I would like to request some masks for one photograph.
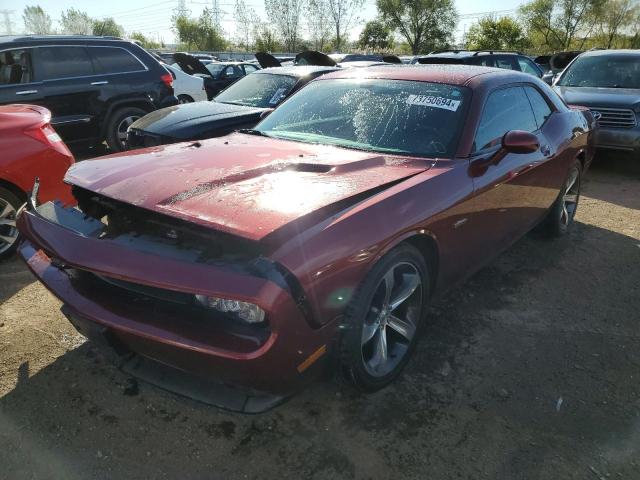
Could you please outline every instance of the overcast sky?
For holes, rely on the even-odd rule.
[[[22,18],[22,12],[25,6],[39,4],[52,18],[57,29],[61,12],[66,9],[72,7],[85,11],[93,18],[112,17],[129,32],[138,31],[171,44],[175,40],[171,28],[171,16],[179,0],[140,0],[136,2],[129,0],[88,1],[70,0],[0,0],[0,11],[7,9],[13,12],[10,15],[13,33],[22,33],[24,26]],[[523,1],[519,0],[494,0],[490,2],[477,0],[456,0],[456,5],[461,18],[456,36],[458,40],[468,26],[476,20],[480,14],[491,11],[509,14],[513,13]],[[218,0],[222,15],[222,26],[227,35],[233,35],[235,28],[233,17],[234,0]],[[350,32],[352,38],[357,37],[365,21],[372,19],[376,16],[375,0],[365,0],[365,7],[359,16],[361,20]],[[187,7],[194,16],[199,14],[203,8],[212,4],[211,0],[186,0]],[[259,15],[266,19],[263,0],[245,0]],[[4,16],[0,15],[0,33],[7,33]]]

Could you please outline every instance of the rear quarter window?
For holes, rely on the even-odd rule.
[[[100,74],[115,73],[125,73],[145,70],[146,68],[135,56],[125,49],[114,47],[89,47],[89,51],[95,65],[96,73]]]

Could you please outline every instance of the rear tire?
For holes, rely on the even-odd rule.
[[[180,104],[192,103],[195,101],[194,100],[191,96],[184,94],[178,95],[178,99]]]
[[[340,341],[340,364],[345,377],[358,389],[368,392],[376,391],[386,386],[398,377],[414,351],[428,305],[430,286],[430,277],[424,258],[416,248],[407,244],[402,244],[383,256],[365,278],[346,309],[345,316],[344,332]]]
[[[582,166],[579,160],[575,160],[571,166],[567,178],[564,183],[557,198],[540,226],[540,231],[552,237],[559,237],[565,235],[572,226],[579,202],[581,186]]]
[[[0,186],[0,260],[3,260],[13,255],[20,241],[20,235],[16,227],[16,217],[19,210],[24,203],[12,192]]]
[[[145,110],[135,107],[124,107],[126,108],[121,108],[112,113],[107,124],[106,137],[106,141],[112,152],[120,152],[126,150],[127,146],[126,139],[127,128],[135,121],[147,114]]]

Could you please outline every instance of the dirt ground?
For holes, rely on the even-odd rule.
[[[432,308],[431,323],[408,369],[396,384],[374,395],[364,396],[331,379],[322,380],[270,413],[254,416],[232,414],[188,400],[135,381],[111,366],[73,329],[58,310],[60,305],[17,260],[0,264],[0,479],[160,479],[164,478],[259,479],[545,479],[640,479],[640,162],[614,162],[600,160],[587,177],[574,230],[563,239],[550,241],[529,235]]]

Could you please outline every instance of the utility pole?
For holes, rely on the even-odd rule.
[[[4,29],[6,34],[11,35],[12,33],[12,23],[10,15],[14,14],[14,10],[10,10],[4,9],[0,11],[0,15],[4,15],[4,23],[5,27]]]

